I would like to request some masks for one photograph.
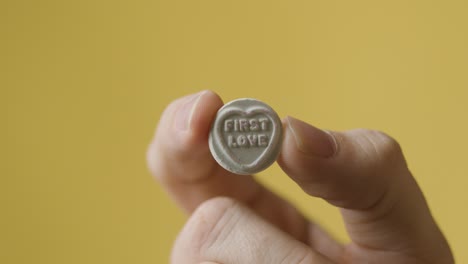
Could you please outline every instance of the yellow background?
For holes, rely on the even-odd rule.
[[[361,127],[385,130],[400,141],[412,170],[423,188],[435,216],[447,235],[459,263],[467,263],[468,183],[467,164],[468,134],[468,4],[466,0],[426,1],[271,1],[170,0],[132,1],[4,1],[0,2],[0,100],[1,106],[0,263],[166,263],[172,242],[186,219],[150,176],[145,165],[145,150],[162,110],[174,98],[203,89],[214,89],[227,101],[240,97],[254,97],[269,103],[282,116],[289,114],[325,128],[338,130]],[[346,240],[344,229],[336,209],[317,199],[308,198],[275,166],[260,175],[260,180],[289,199],[342,240]]]

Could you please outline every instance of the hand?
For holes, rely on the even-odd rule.
[[[210,126],[217,111],[223,104],[219,96],[209,90],[178,99],[168,106],[161,118],[155,137],[148,150],[148,163],[151,171],[177,203],[191,216],[175,243],[171,259],[173,264],[205,263],[234,264],[255,263],[259,264],[354,263],[418,263],[451,264],[454,260],[446,240],[432,217],[422,193],[407,167],[398,143],[384,133],[362,129],[343,132],[326,132],[291,117],[284,119],[284,141],[278,162],[287,175],[291,178],[309,195],[322,198],[331,204],[340,208],[351,242],[345,246],[337,242],[318,226],[308,220],[290,204],[260,184],[251,176],[234,175],[220,167],[211,156],[207,143]]]

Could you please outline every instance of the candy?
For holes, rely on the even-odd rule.
[[[223,168],[236,174],[252,174],[260,172],[270,166],[277,158],[279,154],[281,146],[283,133],[281,121],[275,111],[265,103],[254,99],[244,98],[232,101],[224,105],[218,112],[212,125],[209,137],[209,147],[212,154],[215,159]]]

